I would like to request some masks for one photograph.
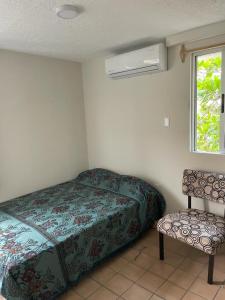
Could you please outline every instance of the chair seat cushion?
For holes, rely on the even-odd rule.
[[[194,209],[188,209],[175,213],[169,214],[165,216],[158,221],[157,228],[158,231],[173,238],[177,239],[188,244],[209,254],[215,254],[217,247],[223,243],[225,239],[225,220],[224,218],[211,213],[206,212],[202,210]]]

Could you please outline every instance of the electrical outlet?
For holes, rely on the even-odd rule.
[[[165,127],[169,128],[170,126],[170,121],[169,117],[165,117],[164,120],[164,127]]]

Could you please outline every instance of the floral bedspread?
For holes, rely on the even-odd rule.
[[[0,294],[9,300],[55,299],[71,285],[77,282],[82,274],[89,270],[101,260],[139,236],[141,232],[162,216],[165,205],[164,200],[160,193],[148,184],[134,177],[122,176],[112,172],[101,169],[95,169],[82,173],[74,180],[27,195],[1,204],[0,209]]]

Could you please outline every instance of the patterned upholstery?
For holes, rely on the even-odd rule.
[[[225,218],[197,209],[188,209],[175,213],[169,214],[159,220],[157,226],[158,231],[171,237],[177,239],[186,243],[209,254],[214,255],[219,245],[221,245],[225,240]],[[183,175],[182,189],[184,194],[190,196],[216,202],[221,204],[225,204],[225,174],[209,172],[205,171],[185,169]]]
[[[157,226],[158,231],[171,237],[179,240],[188,244],[209,254],[215,254],[218,246],[224,242],[225,238],[225,219],[221,217],[215,215],[201,210],[195,209],[188,209],[175,213],[169,214],[159,220]]]
[[[212,173],[204,171],[196,170],[192,170],[186,169],[185,171],[184,169],[183,180],[182,189],[184,194],[187,195],[223,204],[225,204],[225,174],[216,173]]]

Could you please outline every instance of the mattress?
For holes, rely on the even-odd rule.
[[[124,176],[102,169],[96,169],[83,172],[76,179],[2,203],[0,207],[0,294],[8,300],[45,299],[55,299],[71,285],[77,282],[81,276],[106,257],[135,239],[158,219],[162,216],[165,206],[165,202],[161,194],[149,184],[135,177]]]

